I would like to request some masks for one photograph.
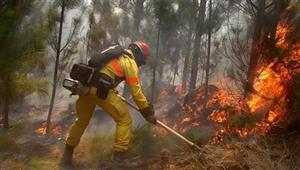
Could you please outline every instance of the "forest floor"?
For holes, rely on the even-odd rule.
[[[232,170],[245,169],[276,169],[280,170],[291,169],[300,169],[300,135],[295,132],[289,134],[273,135],[267,137],[246,139],[231,138],[231,140],[220,144],[203,144],[199,143],[201,147],[201,151],[196,151],[186,146],[180,141],[169,135],[162,137],[154,136],[151,132],[151,126],[146,125],[136,128],[130,154],[131,161],[139,163],[139,166],[133,169],[145,169],[154,170],[158,169],[175,170],[210,169],[210,170],[221,169],[228,169]],[[14,125],[8,131],[0,130],[0,170],[21,169],[38,169],[59,169],[59,161],[62,155],[64,144],[63,137],[55,135],[43,135],[36,133],[36,129],[42,122],[29,123],[25,121]],[[100,135],[93,133],[84,136],[75,152],[74,159],[76,169],[103,169],[102,166],[110,161],[113,141],[113,134]],[[194,138],[190,135],[189,138]]]
[[[300,170],[300,136],[299,132],[292,132],[284,134],[274,134],[263,137],[253,136],[246,138],[241,138],[237,136],[229,136],[222,143],[216,144],[210,144],[207,139],[211,132],[205,129],[201,131],[197,130],[185,133],[184,136],[197,143],[201,148],[201,150],[194,150],[172,135],[168,133],[162,136],[156,135],[152,125],[147,124],[135,127],[133,134],[133,139],[128,157],[130,161],[137,163],[137,167],[128,169],[153,170],[192,170],[197,169],[220,170],[224,169],[233,170],[245,169],[284,170]],[[12,170],[16,169],[21,170],[54,170],[59,169],[59,162],[63,152],[64,146],[64,140],[72,123],[76,115],[69,110],[74,106],[70,106],[68,110],[57,112],[53,115],[52,128],[50,135],[44,135],[43,132],[45,125],[44,121],[45,113],[38,107],[34,106],[30,106],[21,114],[11,114],[12,127],[7,130],[3,130],[0,123],[0,170]],[[75,150],[74,157],[74,162],[76,169],[104,169],[105,165],[110,162],[111,158],[114,138],[114,123],[107,115],[97,109],[79,145]]]

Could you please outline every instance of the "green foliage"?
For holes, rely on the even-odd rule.
[[[113,146],[114,136],[112,135],[96,135],[86,139],[86,141],[89,147],[90,155],[90,160],[92,165],[93,163],[93,166],[97,166],[99,162],[99,160],[105,161],[109,160],[112,154],[112,150]]]
[[[46,34],[45,28],[42,23],[31,23],[29,18],[27,25],[23,20],[29,15],[27,15],[29,11],[20,11],[20,9],[14,9],[14,5],[13,7],[7,9],[3,14],[0,14],[0,38],[0,69],[1,67],[0,76],[2,81],[10,80],[11,81],[17,81],[15,78],[16,76],[21,77],[25,75],[31,71],[32,67],[43,55],[43,51],[45,47],[44,41]],[[33,2],[27,2],[29,6]],[[22,13],[25,16],[21,16]]]
[[[20,77],[16,79],[19,81],[17,82],[13,82],[16,84],[12,84],[11,87],[15,91],[12,91],[11,95],[12,99],[18,99],[19,95],[21,94],[24,96],[26,96],[34,92],[36,92],[47,91],[44,89],[49,83],[50,82],[46,79],[40,78],[42,79],[35,79]]]
[[[175,5],[178,5],[175,0],[162,1],[160,0],[152,0],[153,6],[155,13],[156,17],[160,20],[161,20],[161,25],[162,31],[168,33],[166,32],[172,31],[177,27],[178,23],[177,11],[176,10]]]
[[[22,124],[16,124],[18,125],[14,125],[13,127],[6,131],[2,132],[0,132],[0,150],[3,151],[9,151],[17,149],[16,139],[21,135],[23,131],[22,132],[24,125]]]
[[[130,153],[133,155],[144,153],[148,154],[152,152],[156,152],[154,151],[160,148],[152,147],[160,140],[155,139],[153,136],[153,135],[150,130],[151,130],[151,126],[147,125],[145,125],[141,127],[137,127],[133,132],[133,138],[132,140]]]
[[[7,1],[6,6],[1,9],[0,18],[0,101],[6,101],[4,108],[6,107],[4,115],[8,116],[9,110],[9,105],[16,101],[37,90],[44,87],[40,87],[47,84],[43,79],[40,83],[38,76],[34,74],[40,69],[35,66],[44,58],[45,41],[47,32],[43,18],[43,14],[39,8],[35,10],[34,5],[37,7],[43,6],[44,2],[28,0],[22,1]],[[8,122],[3,123],[7,126]]]

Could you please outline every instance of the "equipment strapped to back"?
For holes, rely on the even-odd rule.
[[[104,66],[110,61],[117,58],[122,55],[125,51],[122,46],[118,45],[113,45],[104,50],[98,55],[93,57],[88,61],[88,65],[97,69],[101,69]]]
[[[102,51],[99,55],[93,57],[88,61],[88,65],[80,63],[81,64],[74,64],[71,70],[70,75],[71,78],[80,82],[84,85],[89,86],[93,86],[97,88],[97,96],[103,99],[105,99],[107,96],[109,89],[111,89],[115,87],[118,82],[115,80],[106,75],[98,72],[102,68],[112,60],[117,58],[121,56],[123,54],[127,54],[124,50],[120,45],[113,45]]]

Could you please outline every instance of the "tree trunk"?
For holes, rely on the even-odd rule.
[[[208,89],[209,91],[208,87],[209,75],[210,63],[211,47],[211,39],[212,29],[211,20],[212,4],[212,0],[209,0],[209,14],[208,31],[208,37],[207,54],[205,74],[205,100],[207,104],[208,98]],[[204,106],[206,107],[206,103]]]
[[[191,74],[189,91],[195,90],[196,86],[198,71],[199,59],[200,47],[201,39],[203,32],[204,21],[205,15],[206,0],[201,0],[198,17],[197,19],[196,32],[195,40],[194,45],[193,56],[192,61],[192,65]]]
[[[153,66],[153,74],[152,83],[152,87],[151,102],[154,103],[155,95],[156,75],[157,64],[159,60],[159,44],[160,40],[161,24],[161,15],[162,15],[161,13],[158,19],[159,20],[158,27],[157,40],[156,53]]]
[[[288,6],[289,4],[289,0],[285,1],[274,1],[272,7],[273,5],[271,12],[266,15],[266,19],[265,22],[269,24],[265,24],[264,33],[265,31],[263,39],[264,40],[263,45],[266,49],[270,49],[267,55],[269,56],[267,56],[269,60],[273,60],[274,58],[278,57],[279,53],[277,48],[276,45],[277,39],[276,37],[277,27],[280,21],[280,18],[282,14]]]
[[[10,97],[10,87],[8,81],[6,81],[5,84],[6,92],[4,102],[4,117],[3,121],[4,125],[4,128],[7,129],[9,128],[9,119],[8,117],[9,113]]]
[[[173,80],[172,84],[174,87],[175,83],[176,75],[178,71],[178,65],[177,62],[174,68],[173,76]]]
[[[51,121],[51,117],[53,109],[55,99],[57,84],[57,80],[58,82],[57,76],[59,64],[59,58],[61,50],[61,46],[62,32],[64,18],[65,4],[65,0],[63,0],[62,5],[61,11],[60,24],[59,32],[58,43],[56,51],[56,58],[54,72],[53,81],[53,85],[51,98],[48,115],[47,120],[47,124],[46,131],[47,135],[50,131]]]
[[[190,59],[191,48],[189,47],[191,47],[192,31],[192,27],[190,26],[188,33],[188,38],[186,44],[186,52],[184,60],[184,64],[182,78],[182,85],[184,90],[186,90],[187,86],[188,76],[189,69]]]
[[[251,90],[253,86],[254,77],[255,79],[256,68],[259,60],[260,48],[261,41],[260,40],[262,34],[264,21],[265,21],[265,0],[260,0],[257,2],[259,2],[258,6],[257,13],[255,20],[254,32],[252,38],[252,43],[250,57],[250,62],[247,75],[247,85],[246,94],[248,94],[250,88]]]
[[[143,17],[144,13],[144,9],[143,4],[145,0],[136,0],[135,8],[134,13],[134,32],[136,33],[135,35],[139,33],[139,31],[140,23]]]

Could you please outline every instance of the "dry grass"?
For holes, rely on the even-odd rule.
[[[196,169],[232,169],[236,170],[241,169],[266,169],[283,170],[300,169],[300,136],[296,134],[279,136],[279,135],[256,139],[249,141],[230,142],[226,144],[210,145],[206,145],[203,147],[201,152],[186,152],[184,157],[184,161],[181,160],[181,164],[185,163],[187,167],[193,167]]]
[[[265,137],[248,139],[230,138],[225,143],[213,145],[209,144],[201,146],[201,151],[195,151],[185,145],[173,135],[162,137],[155,137],[150,130],[152,126],[145,126],[139,128],[134,131],[134,136],[129,157],[144,163],[139,169],[148,168],[148,170],[155,170],[159,169],[168,170],[183,170],[206,169],[210,170],[227,169],[231,170],[248,169],[270,169],[281,170],[300,169],[300,135],[296,133],[285,135],[276,135]],[[0,145],[7,148],[0,151],[0,169],[58,169],[58,165],[63,149],[63,143],[55,138],[31,136],[31,137],[19,135],[24,133],[23,126],[20,125],[11,130],[0,135]],[[100,163],[110,161],[114,139],[114,134],[107,135],[92,135],[84,137],[75,151],[75,165],[81,169],[97,169]],[[202,140],[191,134],[184,135],[195,141]],[[162,159],[162,152],[167,149],[167,160]]]

